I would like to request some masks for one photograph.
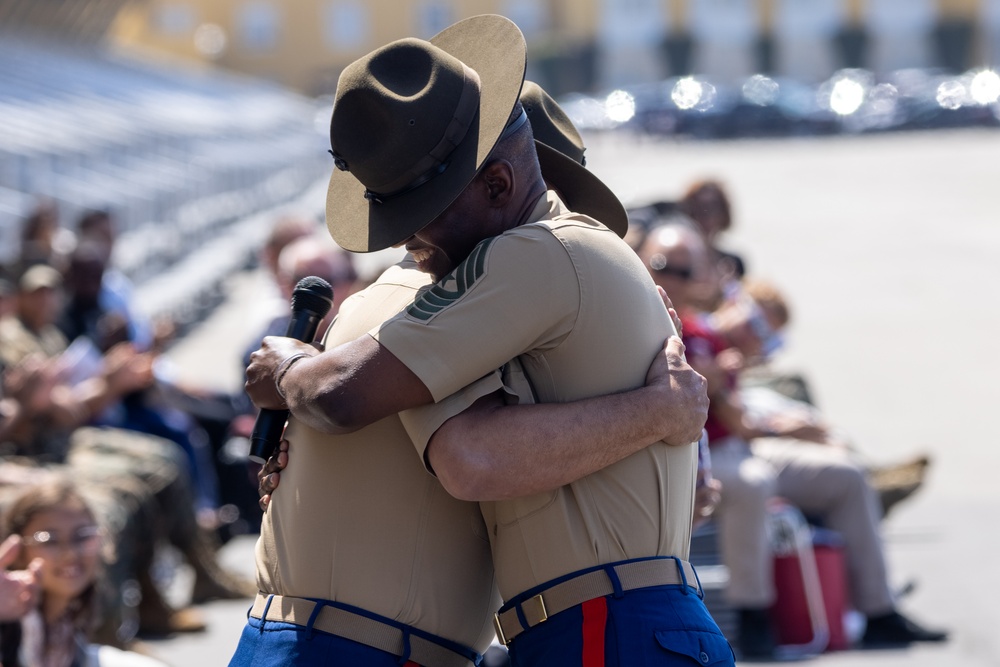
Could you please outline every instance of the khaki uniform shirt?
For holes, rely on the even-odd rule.
[[[0,362],[10,366],[17,365],[30,355],[38,355],[44,358],[53,358],[65,351],[67,347],[67,341],[61,332],[54,326],[48,326],[38,332],[34,332],[27,328],[21,320],[12,315],[0,319]]]
[[[419,450],[447,417],[462,410],[446,397],[517,356],[539,402],[565,402],[643,386],[650,362],[674,329],[649,274],[634,252],[609,229],[585,216],[569,213],[553,191],[539,202],[529,223],[482,242],[452,275],[420,297],[410,308],[371,333],[421,378],[438,403],[407,415],[405,419]],[[504,599],[559,576],[600,564],[639,557],[688,555],[697,455],[695,446],[671,447],[659,442],[581,480],[552,491],[510,501],[481,504],[491,539],[498,584]]]
[[[498,604],[487,535],[478,504],[454,500],[424,468],[397,416],[389,417],[349,435],[334,436],[314,431],[292,417],[286,430],[291,458],[264,518],[256,551],[258,585],[262,592],[333,600],[353,605],[460,643],[483,652],[493,638],[491,614]],[[324,342],[329,347],[350,341],[408,306],[430,279],[410,265],[390,268],[372,286],[345,301]]]

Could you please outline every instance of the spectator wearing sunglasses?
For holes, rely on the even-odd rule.
[[[886,563],[878,528],[881,512],[876,496],[845,442],[817,418],[815,411],[751,412],[745,406],[738,378],[748,363],[763,360],[780,345],[780,331],[788,322],[788,307],[774,286],[747,281],[714,312],[704,311],[704,297],[718,278],[714,257],[701,232],[683,219],[651,230],[637,251],[657,284],[664,288],[681,317],[688,363],[707,379],[710,404],[707,426],[713,475],[723,484],[717,514],[722,559],[730,574],[726,595],[739,614],[735,645],[745,659],[766,659],[774,656],[775,640],[768,612],[775,597],[770,547],[765,529],[768,500],[781,496],[843,537],[853,607],[868,617],[863,643],[870,646],[896,646],[918,641],[943,641],[947,633],[924,629],[897,611],[888,584]]]

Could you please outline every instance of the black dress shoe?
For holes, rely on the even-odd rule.
[[[866,629],[862,639],[862,645],[866,647],[884,647],[905,645],[915,642],[938,642],[945,641],[948,636],[948,632],[926,629],[896,611],[887,614],[868,618]]]
[[[748,661],[769,660],[773,658],[775,653],[775,641],[769,612],[764,609],[740,609],[738,613],[739,625],[736,644],[739,653],[742,659]]]

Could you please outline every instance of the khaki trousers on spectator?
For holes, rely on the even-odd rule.
[[[879,532],[878,498],[867,484],[863,470],[851,460],[850,452],[839,448],[788,439],[756,439],[751,446],[739,438],[728,438],[711,446],[713,475],[723,483],[721,503],[716,511],[721,555],[731,574],[726,596],[736,608],[767,608],[775,601],[772,558],[766,532],[767,500],[775,496],[785,498],[808,516],[820,519],[825,527],[838,533],[843,538],[851,598],[855,608],[868,616],[890,611],[894,606],[888,584],[885,560]]]

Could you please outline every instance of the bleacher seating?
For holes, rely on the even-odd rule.
[[[18,256],[20,225],[38,196],[50,198],[58,205],[62,224],[71,228],[83,210],[108,207],[115,214],[120,235],[113,262],[134,281],[140,305],[151,315],[168,314],[187,324],[201,313],[225,276],[250,262],[272,220],[266,212],[290,203],[329,177],[328,143],[314,121],[325,106],[265,82],[208,69],[194,69],[106,51],[94,46],[66,45],[2,34],[0,44],[0,262],[10,262]],[[325,199],[314,192],[308,205],[319,214]]]

